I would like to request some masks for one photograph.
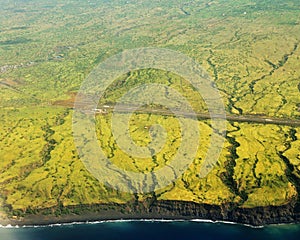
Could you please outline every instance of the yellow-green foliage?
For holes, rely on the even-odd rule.
[[[62,113],[63,109],[51,108],[29,108],[15,109],[4,109],[1,113],[1,125],[0,129],[1,142],[0,146],[1,158],[0,168],[1,170],[0,183],[1,193],[5,192],[8,198],[12,198],[14,201],[23,197],[22,192],[17,188],[13,187],[12,183],[19,183],[30,174],[32,170],[43,165],[43,161],[41,155],[44,147],[47,143],[44,137],[45,131],[41,128],[48,124],[54,124],[57,116]],[[26,203],[31,204],[32,199]],[[14,194],[19,197],[15,199]]]
[[[159,124],[164,127],[167,133],[167,139],[163,148],[156,156],[155,163],[152,158],[146,159],[141,159],[128,156],[126,153],[119,149],[114,140],[111,130],[110,115],[97,115],[97,121],[99,140],[103,150],[106,152],[107,156],[112,156],[111,161],[116,165],[122,169],[146,173],[150,171],[156,170],[171,162],[176,154],[181,143],[181,134],[177,119],[170,116],[165,116],[142,114],[134,114],[130,119],[129,127],[132,139],[140,146],[145,146],[150,143],[149,129],[154,124]],[[200,168],[204,161],[210,142],[211,128],[204,122],[199,122],[199,129],[201,133],[200,144],[195,159],[190,165],[188,169],[182,176],[178,176],[178,180],[175,182],[175,186],[169,186],[164,189],[158,191],[159,199],[192,201],[202,203],[218,204],[234,200],[235,196],[221,180],[218,176],[224,169],[220,166],[224,165],[225,155],[229,153],[224,149],[221,160],[209,175],[205,178],[199,178]]]
[[[111,131],[111,126],[110,117],[106,115],[102,115],[97,118],[98,122],[99,136],[99,140],[103,150],[106,152],[107,156],[114,156],[109,159],[122,169],[133,171],[144,172],[146,173],[162,167],[173,159],[181,142],[181,131],[179,123],[177,119],[173,117],[166,117],[157,115],[139,114],[134,114],[129,123],[130,134],[133,140],[138,146],[142,147],[146,146],[150,143],[151,139],[149,131],[152,125],[157,124],[164,128],[167,134],[166,142],[165,142],[161,151],[156,154],[155,163],[152,158],[141,158],[128,156],[128,154],[122,151],[116,144]],[[112,126],[116,128],[119,126]]]
[[[259,205],[263,206],[270,205],[275,205],[287,203],[291,198],[297,194],[295,187],[289,181],[286,175],[286,170],[287,166],[277,153],[285,150],[284,142],[284,133],[288,131],[289,127],[280,127],[273,125],[260,125],[238,124],[239,131],[230,133],[240,145],[237,149],[236,152],[238,156],[234,170],[234,178],[237,183],[238,190],[247,194],[248,198],[242,206],[249,207],[253,207]]]
[[[63,111],[63,109],[49,108],[32,108],[28,107],[23,109],[4,109],[1,113],[1,128],[0,133],[1,143],[0,147],[1,153],[1,159],[0,166],[2,173],[0,178],[1,183],[9,181],[12,179],[16,179],[30,172],[31,166],[37,165],[41,164],[41,160],[40,153],[46,143],[44,136],[44,132],[41,128],[47,124],[53,124],[58,114]]]
[[[188,81],[181,77],[171,72],[167,72],[162,70],[154,69],[145,69],[143,70],[133,71],[119,78],[112,83],[109,87],[104,94],[104,97],[100,99],[100,104],[105,104],[110,102],[114,103],[126,93],[134,88],[142,85],[146,86],[144,90],[139,92],[135,95],[134,94],[134,100],[141,98],[146,98],[147,94],[149,94],[147,91],[147,84],[160,84],[163,86],[167,86],[178,92],[190,104],[194,111],[201,112],[207,112],[207,107],[198,90],[195,89]],[[160,99],[154,99],[157,101],[163,103]],[[132,103],[133,99],[130,99],[130,103]],[[174,60],[174,64],[177,62]],[[136,96],[138,94],[141,96]],[[175,107],[176,105],[172,106]]]
[[[71,111],[63,107],[50,106],[58,100],[66,100],[80,88],[80,84],[99,63],[122,50],[143,47],[168,48],[185,54],[201,64],[210,74],[222,94],[227,112],[238,114],[261,114],[294,119],[299,118],[300,32],[298,4],[296,0],[286,1],[283,5],[281,0],[266,1],[189,1],[182,12],[182,2],[178,1],[134,1],[97,1],[92,4],[88,1],[78,1],[75,5],[68,0],[59,3],[41,0],[20,2],[17,11],[14,1],[7,1],[7,6],[0,6],[0,21],[2,26],[0,34],[0,204],[9,204],[14,209],[39,208],[55,206],[59,204],[70,205],[114,202],[123,203],[133,199],[132,195],[117,192],[102,185],[87,171],[78,157],[72,138]],[[186,172],[172,185],[157,192],[158,199],[171,200],[182,200],[214,204],[233,202],[248,207],[285,204],[297,193],[288,175],[287,166],[280,157],[282,153],[294,167],[293,174],[300,177],[299,150],[300,128],[293,134],[291,128],[271,125],[243,124],[228,125],[230,141],[226,141],[219,161],[206,178],[199,178],[198,174],[208,146],[211,129],[208,122],[199,121],[202,142],[198,150],[197,157]],[[148,125],[160,123],[169,131],[166,144],[154,163],[153,159],[131,159],[116,146],[111,134],[109,116],[97,116],[97,129],[99,143],[113,163],[124,169],[141,172],[148,172],[162,167],[170,161],[181,142],[176,118],[145,114],[134,114],[130,126],[131,135],[138,145],[146,146],[150,140]],[[115,80],[100,103],[113,102],[134,86],[147,83],[159,83],[168,85],[182,94],[196,111],[206,111],[207,108],[193,87],[180,77],[172,73],[151,69],[144,69],[128,73]],[[240,144],[236,147],[233,142]]]
[[[293,140],[291,137],[292,136],[289,136],[290,146],[284,153],[284,157],[285,156],[289,159],[290,163],[294,166],[294,170],[293,172],[299,179],[300,177],[300,128],[295,128],[295,135]]]
[[[62,114],[63,109],[58,109],[54,111],[50,109],[39,109],[40,111],[31,114],[28,108],[25,113],[21,111],[8,111],[7,115],[11,118],[13,114],[18,114],[20,121],[15,123],[18,126],[12,130],[12,134],[16,134],[13,139],[9,137],[7,141],[15,139],[13,141],[1,146],[1,182],[1,192],[5,192],[7,197],[6,203],[11,204],[14,209],[41,208],[57,206],[58,201],[65,205],[71,205],[112,202],[123,203],[128,201],[132,198],[127,194],[118,193],[114,190],[102,186],[85,168],[83,164],[78,158],[73,140],[71,126],[71,114],[64,118],[61,125],[56,123],[57,115]],[[47,124],[51,124],[53,132],[51,136],[57,143],[53,151],[51,151],[51,159],[44,163],[42,157],[43,148],[47,143],[43,137],[46,133],[41,128]],[[25,141],[29,141],[29,136],[31,144],[27,145]],[[9,128],[6,124],[2,129]],[[8,123],[10,118],[6,118]],[[53,120],[51,122],[51,115]]]
[[[159,191],[158,190],[159,199],[166,200],[191,201],[199,203],[218,204],[229,202],[234,202],[238,200],[237,196],[224,184],[220,178],[221,174],[224,170],[226,159],[228,152],[229,143],[226,141],[219,160],[214,167],[212,165],[212,170],[206,177],[200,176],[200,169],[204,162],[209,146],[215,143],[210,143],[212,130],[205,122],[199,122],[199,128],[201,133],[200,144],[196,157],[187,170],[181,177],[180,175],[173,185]]]
[[[2,116],[3,122],[0,135],[3,140],[1,146],[1,191],[5,197],[5,203],[17,209],[53,207],[60,203],[66,206],[71,205],[115,202],[124,203],[133,200],[133,195],[118,192],[103,185],[88,172],[78,157],[73,140],[71,128],[71,112],[66,115],[64,108],[40,108],[38,112],[28,109],[6,109]],[[228,125],[229,136],[234,138],[240,144],[236,150],[238,157],[235,162],[233,177],[239,192],[248,195],[244,204],[241,198],[224,179],[224,173],[228,171],[228,160],[232,146],[227,140],[219,160],[210,173],[204,178],[199,177],[200,169],[206,156],[212,130],[206,122],[199,121],[199,128],[201,133],[200,143],[196,157],[185,173],[172,184],[156,192],[158,199],[192,201],[200,203],[217,204],[229,202],[235,202],[247,207],[284,204],[297,194],[295,188],[286,175],[286,166],[277,153],[281,150],[289,158],[294,160],[298,149],[297,141],[285,137],[291,128],[272,125],[235,124],[234,126]],[[154,162],[152,158],[146,159],[133,158],[127,155],[116,146],[111,130],[111,115],[96,115],[96,127],[99,143],[106,154],[115,165],[123,169],[145,173],[158,169],[171,162],[181,142],[178,119],[171,116],[165,116],[137,113],[132,115],[129,126],[131,136],[138,146],[147,146],[150,140],[149,129],[153,124],[160,124],[166,129],[167,135],[166,142],[162,150],[158,153]],[[51,139],[57,143],[50,153],[50,158],[45,161],[42,154]],[[291,141],[291,147],[288,151],[285,142]],[[291,163],[299,168],[299,162],[292,160]],[[12,118],[17,119],[14,123],[8,120]],[[298,131],[295,137],[300,137]]]

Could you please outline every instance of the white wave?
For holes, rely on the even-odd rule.
[[[136,222],[166,222],[189,222],[210,223],[218,223],[225,224],[240,225],[253,228],[262,228],[265,226],[255,226],[247,224],[243,224],[234,222],[226,221],[215,221],[207,219],[188,219],[190,220],[184,219],[119,219],[117,220],[109,220],[89,221],[84,221],[65,223],[56,223],[44,225],[22,225],[21,227],[23,228],[34,228],[55,227],[71,226],[76,225],[83,225],[87,224],[91,225],[107,223],[117,223]],[[21,228],[17,225],[14,226],[10,224],[6,225],[7,226],[0,225],[0,228]],[[279,225],[285,225],[283,224],[276,224]]]
[[[226,221],[217,220],[215,221],[207,219],[192,219],[188,221],[195,222],[212,223],[218,223],[225,224],[234,225],[238,225],[254,228],[264,228],[264,226],[262,225],[256,226],[248,224],[244,224],[236,222]]]
[[[192,219],[188,221],[193,222],[208,223],[215,223],[215,221],[207,219]]]
[[[1,225],[0,223],[0,228],[16,228],[10,224],[6,225]]]

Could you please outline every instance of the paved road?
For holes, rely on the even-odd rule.
[[[300,120],[283,118],[279,118],[263,116],[255,115],[226,115],[226,120],[236,122],[258,123],[259,124],[269,124],[282,125],[296,127],[300,127]],[[134,107],[126,106],[120,106],[117,110],[107,106],[101,106],[98,111],[102,113],[106,111],[106,112],[113,111],[128,113],[132,112],[132,111],[140,113],[154,114],[163,115],[174,115],[172,112],[167,110],[161,109],[146,108],[135,110],[135,108]],[[197,118],[200,119],[211,119],[211,117],[209,113],[196,113]],[[186,117],[190,117],[194,116],[193,113],[178,111],[177,114]],[[223,116],[215,116],[215,118],[223,118]]]

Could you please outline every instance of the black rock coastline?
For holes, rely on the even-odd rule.
[[[132,219],[137,220],[143,219],[170,220],[189,220],[193,219],[217,221],[231,222],[253,226],[262,226],[272,224],[279,224],[300,223],[300,212],[295,200],[285,205],[279,206],[270,206],[250,208],[244,208],[236,206],[232,204],[217,205],[201,204],[185,201],[157,200],[155,201],[147,201],[129,204],[107,204],[85,205],[64,207],[59,215],[56,208],[35,210],[35,213],[27,213],[23,216],[13,216],[9,218],[0,220],[0,224],[3,226],[9,225],[14,226],[25,226],[58,224],[78,222],[87,222],[113,220],[128,220]]]

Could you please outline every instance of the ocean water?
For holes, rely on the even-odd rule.
[[[125,240],[140,239],[144,240],[169,239],[175,240],[212,239],[230,239],[257,240],[262,239],[266,240],[279,239],[288,239],[286,240],[300,239],[300,225],[295,224],[287,225],[278,225],[256,228],[242,225],[226,223],[217,223],[198,221],[112,221],[89,223],[79,223],[60,225],[55,225],[40,227],[22,227],[18,228],[4,227],[0,227],[0,239],[3,240],[83,240],[87,239],[92,240],[96,239],[103,240]]]

